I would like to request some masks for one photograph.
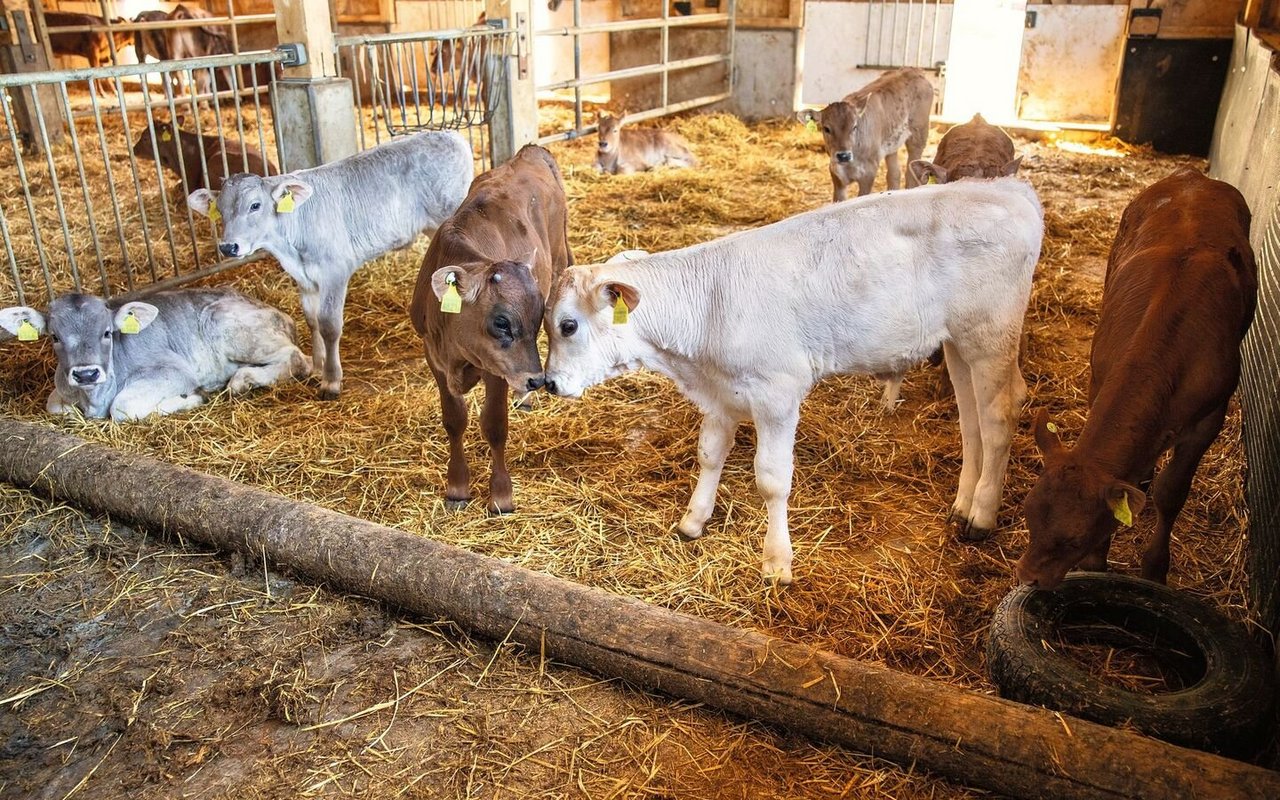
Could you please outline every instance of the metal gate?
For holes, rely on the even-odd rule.
[[[858,64],[859,69],[889,69],[903,67],[916,67],[929,70],[936,69],[947,50],[948,20],[943,18],[943,3],[939,0],[868,0],[866,12],[864,48],[862,59]]]
[[[216,251],[217,226],[187,209],[185,195],[220,176],[247,170],[254,151],[264,154],[272,172],[287,170],[277,146],[277,130],[269,99],[263,97],[275,81],[276,65],[286,59],[285,53],[273,52],[52,72],[0,75],[4,127],[0,132],[0,173],[8,183],[0,194],[0,231],[4,238],[6,274],[0,277],[0,304],[42,305],[65,291],[86,291],[108,296],[177,285],[249,260],[220,261]],[[98,97],[103,84],[112,88],[105,98]]]
[[[567,97],[573,115],[567,124],[552,125],[553,129],[538,139],[539,144],[573,138],[596,131],[596,126],[584,120],[584,87],[606,87],[612,101],[622,85],[640,86],[639,91],[629,91],[627,119],[636,121],[662,116],[723,101],[730,98],[734,55],[736,0],[728,0],[724,12],[695,13],[692,3],[648,2],[637,0],[620,4],[623,19],[591,23],[583,22],[583,0],[572,0],[572,25],[535,30],[535,64],[555,40],[569,39],[573,65],[572,76],[539,84],[534,88],[541,103]],[[610,69],[593,73],[583,66],[583,38],[605,34],[610,38]],[[678,97],[673,84],[697,70],[720,65],[722,74],[709,81],[689,81]],[[672,16],[673,5],[689,13]],[[656,51],[656,58],[643,53]]]

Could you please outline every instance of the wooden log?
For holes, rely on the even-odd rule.
[[[565,581],[454,547],[141,456],[128,454],[36,424],[0,419],[0,479],[157,531],[166,531],[270,561],[289,571],[435,619],[445,617],[482,636],[522,642],[552,658],[649,689],[692,700],[906,765],[929,770],[961,783],[1026,798],[1280,798],[1280,773],[896,672],[749,631],[736,629]]]

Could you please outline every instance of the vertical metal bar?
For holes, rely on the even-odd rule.
[[[161,199],[161,208],[173,264],[176,273],[178,260],[169,205],[170,201],[160,162],[158,158],[155,162],[155,168]],[[155,123],[149,85],[142,84],[146,124],[153,142],[158,141],[155,129]],[[152,278],[154,282],[159,280],[156,270],[156,265],[153,260],[152,267]],[[180,145],[177,150],[181,153]]]
[[[110,153],[103,128],[100,109],[96,98],[91,92],[90,96],[92,108],[107,180],[108,192],[111,199],[113,212],[122,255],[122,262],[128,288],[132,292],[133,282],[132,263],[128,249],[112,167]],[[125,145],[131,150],[131,142],[126,138]],[[111,296],[105,289],[104,296]]]
[[[377,59],[374,54],[378,51],[378,46],[365,44],[364,50],[368,59],[370,79],[370,84],[372,105],[375,146],[380,143],[380,130],[377,118],[380,112],[385,114],[383,107],[380,83],[378,73],[378,64],[381,60],[381,54],[377,53]]]
[[[286,162],[285,153],[282,144],[283,141],[279,125],[279,115],[275,113],[275,108],[271,105],[271,116],[276,145],[277,165],[281,173],[287,173],[289,168]],[[276,69],[273,67],[270,74],[269,98],[273,98],[277,97],[275,84],[276,80]]]
[[[53,298],[53,286],[37,215],[29,191],[24,191],[23,195],[26,206],[39,261],[43,272],[49,297]],[[19,177],[22,186],[26,187],[30,185],[21,146],[17,137],[16,128],[7,96],[0,99],[6,102],[0,102],[10,137],[10,141],[14,151]],[[32,105],[38,105],[37,86],[32,83],[13,87],[19,91],[28,88],[32,91]]]
[[[241,153],[241,172],[249,172],[248,156],[246,151],[247,141],[244,125],[244,115],[241,80],[241,70],[246,67],[252,72],[256,73],[256,65],[241,66],[237,65],[230,70],[233,98],[234,112]],[[232,174],[227,153],[226,141],[224,137],[222,144],[223,175],[228,176]],[[221,189],[210,184],[209,188],[213,190]]]
[[[268,150],[265,142],[264,131],[264,118],[261,101],[261,87],[259,86],[257,65],[255,64],[250,73],[251,80],[253,87],[253,97],[255,109],[255,117],[257,134],[259,141],[259,151],[264,157],[263,169],[267,175],[271,175],[270,160],[267,156]],[[271,74],[274,75],[275,65],[270,63]],[[277,166],[279,163],[279,156],[277,152]]]
[[[414,43],[409,43],[409,58],[411,85],[414,99],[414,105],[416,124],[420,127],[422,123],[421,104],[421,98],[419,90],[417,53],[416,55],[414,48]],[[424,55],[423,59],[425,64],[426,58],[425,43],[419,42],[415,44],[423,47]]]
[[[363,152],[367,147],[365,138],[364,111],[362,89],[361,65],[359,59],[359,47],[354,45],[348,47],[349,54],[348,58],[351,65],[354,94],[354,111],[359,141],[359,150]]]
[[[941,0],[934,0],[934,11],[931,35],[931,45],[929,57],[929,67],[937,63],[937,39],[938,27],[940,22],[941,6]],[[954,12],[954,5],[951,10]]]
[[[193,183],[190,179],[190,169],[185,162],[185,156],[182,140],[184,133],[179,126],[179,119],[170,82],[164,80],[162,84],[164,96],[170,115],[170,123],[174,134],[179,164],[180,183],[183,192],[182,205],[185,211],[190,235],[193,245],[193,258],[199,268],[199,258],[193,212],[184,200],[194,189]],[[196,140],[199,153],[199,166],[205,187],[210,184],[203,142],[201,119],[197,114],[194,118]],[[176,276],[181,270],[175,254],[174,272]],[[171,238],[176,239],[171,228]],[[176,254],[176,240],[173,244]]]
[[[670,18],[670,2],[663,2],[661,18],[663,22],[660,35],[660,43],[661,51],[660,55],[662,68],[660,87],[660,106],[665,109],[669,104],[669,81],[670,73],[669,66],[670,54],[669,50],[670,28],[669,22]],[[576,4],[580,0],[574,0]]]
[[[71,235],[61,194],[60,185],[50,143],[42,106],[35,97],[35,87],[33,86],[32,106],[36,113],[37,125],[50,174],[51,186],[55,202],[55,206],[62,229],[75,288],[79,292],[83,287],[75,254],[75,246]]]
[[[106,294],[108,282],[105,265],[102,258],[101,246],[93,211],[93,203],[89,191],[78,137],[78,133],[65,84],[60,82],[56,84],[62,99],[77,169],[85,205],[85,216],[88,223],[94,254],[99,271],[104,295]]]
[[[158,280],[156,269],[156,258],[151,241],[150,230],[136,157],[131,146],[126,148],[131,169],[132,181],[138,206],[140,222],[142,227],[144,244],[146,249],[148,266],[153,282]],[[127,111],[122,105],[119,109],[126,142],[132,141]],[[144,99],[147,95],[149,86],[148,82],[142,81]],[[129,276],[129,290],[133,291],[132,272]]]
[[[238,55],[241,54],[238,37],[238,25],[236,21],[235,9],[233,0],[226,0],[226,14],[230,21],[229,25],[232,48],[232,52]]]
[[[17,264],[13,248],[11,235],[6,216],[1,205],[0,208],[0,233],[4,236],[5,248],[15,289],[17,302],[20,305],[27,305],[24,285]]]

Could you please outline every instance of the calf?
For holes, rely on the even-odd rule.
[[[987,179],[1015,175],[1022,157],[1016,157],[1012,140],[1003,130],[986,122],[980,114],[976,114],[969,122],[951,127],[940,141],[933,161],[919,159],[909,162],[909,171],[917,184],[941,183],[968,178]]]
[[[595,166],[597,170],[612,174],[629,174],[639,171],[647,171],[661,166],[688,167],[697,166],[697,160],[689,150],[686,141],[677,134],[653,128],[622,129],[625,115],[618,117],[596,115],[599,137]]]
[[[153,413],[168,414],[193,408],[204,403],[203,393],[228,388],[233,394],[269,385],[291,376],[302,379],[310,371],[309,359],[294,345],[294,322],[282,312],[227,289],[190,289],[155,293],[145,301],[107,301],[91,295],[69,294],[53,300],[47,315],[23,306],[0,309],[0,329],[25,340],[49,333],[59,363],[46,407],[50,413],[61,414],[78,410],[85,416],[120,421],[142,419]]]
[[[174,58],[170,44],[171,31],[167,29],[135,30],[133,42],[138,63],[145,63],[148,56],[160,61],[168,61]],[[134,17],[134,23],[164,22],[170,20],[170,13],[159,10],[143,10]],[[164,78],[168,83],[172,94],[176,95],[182,89],[176,72],[163,73]]]
[[[543,382],[537,339],[547,293],[554,278],[572,262],[567,236],[567,205],[559,169],[549,151],[534,145],[525,145],[512,160],[477,177],[459,210],[436,232],[424,257],[410,308],[410,319],[423,340],[426,357],[440,391],[443,422],[451,445],[445,501],[458,508],[470,499],[469,473],[462,443],[469,416],[463,395],[483,378],[486,387],[480,426],[491,450],[489,510],[505,514],[514,510],[511,482],[504,460],[507,429],[507,386],[521,392],[538,390]]]
[[[1168,572],[1170,532],[1186,499],[1197,464],[1219,433],[1240,373],[1240,344],[1254,316],[1257,285],[1256,267],[1249,241],[1250,212],[1241,194],[1233,187],[1185,168],[1145,189],[1125,210],[1108,260],[1099,324],[1092,343],[1088,417],[1073,449],[1063,446],[1042,410],[1036,421],[1035,438],[1044,459],[1044,470],[1023,504],[1031,543],[1016,565],[1016,576],[1024,583],[1047,589],[1057,586],[1071,567],[1105,571],[1111,538],[1118,524],[1129,525],[1145,503],[1145,492],[1138,487],[1152,478],[1161,455],[1171,449],[1171,456],[1152,484],[1156,516],[1155,532],[1142,557],[1142,576],[1163,583]]]
[[[165,122],[157,122],[154,137],[150,128],[143,128],[132,150],[135,156],[156,161],[179,176],[186,187],[182,194],[201,188],[220,187],[228,175],[240,170],[259,175],[279,174],[278,167],[253,146],[236,140],[221,139],[216,135],[200,135]]]
[[[77,56],[86,59],[91,68],[112,64],[117,60],[113,53],[113,45],[116,52],[134,43],[133,32],[112,30],[110,36],[106,31],[66,32],[48,34],[50,49],[54,55]],[[52,11],[43,11],[45,23],[48,28],[94,25],[107,25],[103,17],[87,14]],[[96,91],[103,97],[109,93],[100,80],[94,82]],[[127,23],[123,18],[113,18],[112,23]],[[106,86],[112,85],[107,81]]]
[[[804,120],[816,120],[821,127],[826,150],[830,159],[829,169],[834,189],[833,202],[846,200],[848,186],[856,182],[859,196],[870,193],[881,159],[885,162],[887,187],[891,190],[899,189],[900,171],[898,151],[905,143],[909,161],[919,158],[928,139],[930,113],[934,94],[932,86],[922,71],[913,67],[887,71],[866,86],[827,106],[817,115],[812,111],[800,112]],[[908,171],[907,188],[915,186],[915,177]]]
[[[551,341],[545,384],[552,393],[576,398],[588,386],[642,366],[664,373],[704,412],[698,451],[701,473],[678,532],[689,539],[700,536],[712,512],[721,470],[740,421],[753,420],[757,431],[756,480],[769,514],[763,561],[765,577],[790,583],[792,558],[787,519],[795,431],[801,403],[817,380],[831,374],[897,372],[943,346],[956,390],[964,455],[952,514],[964,539],[985,536],[995,526],[1012,431],[1026,389],[1016,363],[1017,345],[1043,233],[1042,210],[1032,187],[1014,177],[996,181],[927,187],[914,191],[870,196],[699,245],[630,261],[568,269],[551,292],[547,325]]]
[[[233,51],[229,34],[224,26],[209,24],[201,21],[213,18],[212,14],[200,7],[188,7],[180,3],[170,13],[169,18],[173,20],[189,20],[195,23],[190,27],[170,29],[166,31],[170,53],[173,59],[187,59],[228,54]],[[177,73],[188,81],[194,80],[197,94],[206,94],[214,89],[213,69],[198,69],[188,73]],[[226,87],[232,86],[231,67],[218,68],[223,74]]]
[[[473,173],[472,150],[465,140],[455,132],[428,131],[388,142],[339,161],[306,170],[268,177],[238,173],[227,178],[220,192],[201,188],[188,195],[188,205],[205,216],[216,208],[224,223],[218,250],[226,258],[245,256],[261,248],[269,252],[299,285],[303,310],[311,331],[314,368],[322,374],[321,397],[332,399],[339,395],[342,375],[339,350],[347,285],[353,273],[368,260],[411,243],[421,232],[432,234],[465,198]]]

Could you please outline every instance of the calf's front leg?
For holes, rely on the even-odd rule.
[[[346,279],[339,282],[321,287],[317,315],[317,320],[320,334],[324,347],[324,359],[320,395],[321,399],[336,399],[340,393],[343,374],[339,354],[339,342],[343,328],[343,315],[347,286]]]
[[[703,535],[705,524],[713,512],[715,498],[725,460],[732,447],[735,432],[738,426],[737,420],[723,412],[711,412],[704,415],[701,428],[698,447],[698,457],[701,470],[686,512],[677,526],[677,532],[683,538],[690,540],[698,538]]]
[[[1153,498],[1157,513],[1156,530],[1142,557],[1142,576],[1146,579],[1162,583],[1166,582],[1169,565],[1169,547],[1172,529],[1185,503],[1198,464],[1221,430],[1228,409],[1225,404],[1203,418],[1174,445],[1171,457],[1152,485]]]
[[[508,404],[506,399],[509,391],[505,378],[486,373],[484,377],[485,387],[485,400],[481,415],[481,427],[491,452],[491,470],[489,486],[489,512],[504,514],[514,512],[513,490],[505,459],[505,449],[508,432]]]
[[[459,510],[466,506],[471,497],[469,485],[469,471],[464,450],[463,439],[468,423],[468,410],[463,396],[454,394],[450,391],[445,374],[432,367],[432,373],[439,390],[443,426],[449,439],[449,456],[445,497],[446,509]],[[472,378],[467,388],[475,384],[477,378]]]

